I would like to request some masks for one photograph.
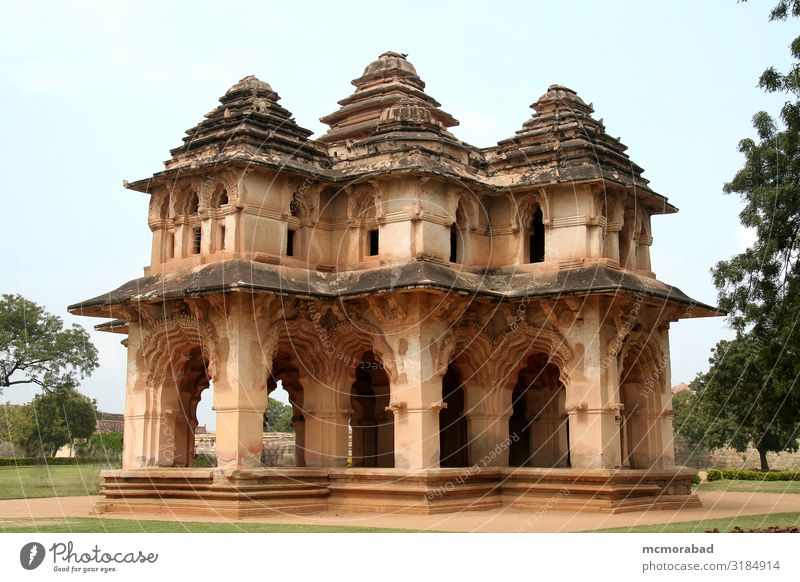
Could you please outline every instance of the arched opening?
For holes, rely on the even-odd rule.
[[[545,258],[545,233],[543,221],[543,213],[540,207],[537,207],[532,219],[529,234],[529,262],[534,263],[543,262]]]
[[[622,464],[623,468],[640,469],[650,468],[661,455],[660,436],[656,424],[659,414],[659,395],[656,381],[657,373],[649,374],[644,371],[643,366],[646,356],[643,349],[632,349],[625,359],[619,388],[622,407],[620,411],[620,444]]]
[[[166,410],[173,409],[174,421],[166,423],[168,428],[163,437],[163,446],[171,447],[172,466],[181,467],[187,467],[192,466],[195,455],[195,433],[198,426],[197,409],[203,393],[210,385],[210,381],[207,371],[207,363],[203,356],[201,348],[197,346],[189,351],[179,383],[175,386],[177,406],[173,406],[168,402],[162,402],[162,407]]]
[[[468,422],[464,413],[465,405],[465,397],[460,374],[454,366],[450,365],[447,370],[442,380],[442,398],[444,406],[439,413],[440,467],[465,467],[469,465],[468,450]]]
[[[274,360],[271,374],[267,384],[267,390],[269,395],[281,388],[286,391],[291,409],[291,426],[294,433],[294,466],[305,467],[305,418],[303,408],[304,392],[303,387],[299,380],[299,368],[294,362],[291,355],[283,351],[279,351]],[[268,465],[279,461],[284,464],[288,464],[289,460],[285,459],[287,446],[291,441],[291,437],[280,442],[275,441],[273,448],[265,447],[262,457],[262,463]],[[269,420],[268,411],[265,415],[265,423]]]
[[[382,365],[372,352],[366,352],[355,372],[355,380],[351,389],[351,406],[353,411],[350,422],[352,438],[352,467],[378,467],[389,468],[394,467],[394,415],[385,409],[389,406],[390,390],[389,379]]]
[[[194,215],[198,214],[199,210],[199,196],[194,192],[189,195],[187,203],[186,212],[187,215]]]
[[[221,183],[216,188],[211,198],[211,208],[219,208],[229,203],[229,199],[227,190]]]
[[[169,207],[170,201],[168,195],[165,195],[160,208],[159,212],[159,216],[162,220],[169,218]]]
[[[463,209],[460,202],[456,210],[455,219],[450,228],[450,263],[464,263],[464,249],[466,220]]]
[[[566,391],[560,380],[558,367],[548,361],[547,356],[541,353],[528,356],[525,367],[518,373],[518,380],[512,395],[512,414],[509,420],[509,434],[511,441],[509,452],[509,466],[548,467],[570,467],[569,448],[568,417],[565,409]]]
[[[275,382],[270,378],[268,385],[269,402],[264,417],[264,447],[262,455],[262,464],[269,467],[284,466],[296,466],[297,462],[295,436],[294,426],[298,419],[297,410],[297,403],[292,402],[293,398],[284,387],[282,379]]]

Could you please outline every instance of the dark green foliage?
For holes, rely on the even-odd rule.
[[[86,455],[96,458],[117,458],[121,457],[123,449],[123,433],[95,433],[89,437]]]
[[[273,398],[269,398],[268,403],[268,407],[265,413],[264,420],[264,432],[294,432],[292,424],[292,406],[285,404]]]
[[[771,471],[767,472],[737,469],[726,469],[722,470],[714,469],[709,469],[707,479],[709,481],[716,481],[722,479],[756,481],[800,481],[800,471]]]
[[[107,463],[107,459],[90,457],[21,457],[17,458],[0,458],[0,466],[59,466],[94,465],[96,464],[103,465]]]
[[[203,468],[210,467],[216,467],[217,463],[215,455],[202,454],[198,454],[193,458],[192,465],[194,467],[199,467]]]
[[[19,295],[1,295],[0,300],[0,392],[5,387],[20,384],[35,384],[47,390],[78,385],[79,380],[91,374],[98,366],[97,351],[90,341],[88,333],[77,324],[65,330],[61,319],[48,313],[40,306]]]
[[[7,435],[11,442],[41,456],[54,456],[60,447],[71,442],[75,439],[88,439],[96,429],[97,410],[95,401],[90,399],[71,387],[62,387],[36,395],[29,404],[16,406],[5,405],[3,417],[0,419],[3,436]]]

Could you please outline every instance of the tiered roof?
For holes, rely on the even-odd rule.
[[[644,187],[648,182],[641,176],[643,169],[632,162],[625,152],[628,148],[618,140],[608,135],[602,122],[592,118],[593,107],[585,103],[572,89],[559,85],[551,85],[545,94],[530,106],[535,113],[512,138],[500,141],[497,147],[486,151],[493,158],[492,163],[503,172],[523,168],[538,172],[540,180],[554,182],[568,180],[607,179],[630,182]]]
[[[269,84],[249,75],[232,86],[220,100],[220,105],[205,116],[205,120],[186,132],[183,145],[170,151],[173,159],[166,164],[168,169],[191,162],[210,158],[229,157],[235,153],[240,153],[261,156],[271,154],[303,161],[317,161],[325,158],[325,154],[310,141],[311,131],[298,125],[289,111],[278,104],[280,97]]]
[[[340,102],[340,109],[320,119],[331,128],[316,141],[311,139],[311,131],[296,124],[289,111],[279,105],[279,95],[266,83],[250,75],[232,86],[205,120],[187,132],[183,146],[173,150],[165,170],[148,179],[126,184],[128,188],[147,192],[160,180],[170,180],[175,172],[239,164],[300,174],[336,184],[379,174],[408,173],[439,176],[491,192],[532,188],[567,182],[607,181],[633,190],[657,212],[667,213],[677,211],[664,198],[650,189],[640,167],[629,160],[624,144],[608,135],[602,122],[592,117],[593,110],[573,90],[554,84],[532,107],[535,113],[514,136],[491,147],[477,148],[458,139],[447,130],[459,122],[440,108],[440,103],[425,93],[425,84],[404,54],[388,51],[367,66],[360,77],[352,81],[356,91]]]
[[[406,127],[413,126],[423,130],[444,132],[445,128],[458,125],[458,121],[449,114],[439,109],[441,104],[424,92],[425,84],[418,75],[414,67],[403,54],[389,51],[382,54],[365,68],[363,75],[351,82],[357,88],[352,95],[338,102],[342,106],[339,110],[322,118],[322,122],[330,126],[329,131],[318,140],[326,144],[334,144],[349,140],[357,140],[370,136],[394,122],[400,122]]]

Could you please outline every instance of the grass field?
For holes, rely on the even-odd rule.
[[[0,499],[14,499],[61,496],[90,495],[99,494],[99,471],[110,467],[97,465],[78,465],[76,466],[42,466],[0,467]]]
[[[701,533],[705,531],[716,529],[722,532],[730,531],[737,526],[743,529],[764,528],[771,526],[800,526],[800,513],[793,513],[782,513],[733,517],[679,523],[646,525],[622,528],[591,530],[595,532],[646,533]]]
[[[699,492],[712,491],[741,492],[770,493],[787,494],[800,494],[800,482],[796,481],[757,481],[731,480],[723,479],[717,481],[707,482],[703,482],[696,487],[695,491]]]
[[[338,533],[342,532],[353,533],[399,533],[412,531],[410,530],[354,527],[277,524],[219,523],[122,520],[120,519],[84,518],[52,519],[37,519],[32,525],[30,520],[15,519],[7,520],[0,519],[0,532],[11,533],[35,532],[40,533],[93,533],[97,532],[116,533]]]

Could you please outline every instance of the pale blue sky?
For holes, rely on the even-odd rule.
[[[147,196],[122,189],[122,179],[140,179],[160,170],[167,154],[237,80],[251,73],[270,83],[300,124],[318,133],[324,129],[317,118],[334,111],[366,64],[386,50],[405,51],[435,98],[462,123],[452,132],[470,143],[484,147],[512,135],[532,113],[528,108],[553,82],[569,86],[594,107],[612,136],[620,136],[656,191],[668,196],[681,213],[654,219],[653,267],[660,278],[703,302],[716,302],[708,270],[715,262],[743,249],[750,237],[738,224],[739,200],[720,191],[743,162],[735,147],[741,138],[753,135],[750,119],[760,109],[776,114],[784,97],[767,96],[755,86],[759,75],[768,65],[788,66],[788,43],[797,33],[797,22],[769,23],[767,14],[776,1],[640,2],[404,2],[387,4],[317,2],[157,3],[33,2],[7,7],[0,25],[0,185],[4,222],[0,236],[0,293],[21,293],[71,322],[90,328],[101,320],[68,316],[67,304],[98,295],[140,275],[149,258],[150,234],[146,224]],[[707,368],[708,351],[718,340],[731,335],[720,318],[676,323],[671,333],[673,383],[688,381]],[[101,356],[101,368],[81,387],[107,411],[123,410],[125,355],[118,335],[92,333]],[[16,386],[0,398],[27,402],[35,392],[32,387]],[[207,401],[201,412],[201,422],[212,422]]]

